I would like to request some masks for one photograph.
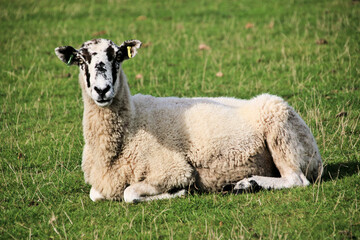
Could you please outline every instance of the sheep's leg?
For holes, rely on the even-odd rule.
[[[150,201],[154,200],[169,199],[184,196],[186,195],[186,190],[184,189],[182,189],[174,193],[163,193],[158,195],[152,196],[150,196],[144,197],[142,201]]]
[[[297,186],[306,186],[310,184],[310,183],[302,172],[298,173],[293,172],[292,174],[285,177],[275,178],[275,177],[253,176],[249,178],[246,178],[236,183],[234,190],[243,191],[253,191],[259,188],[259,187],[265,189],[276,189],[289,188]]]
[[[260,187],[266,189],[274,189],[289,188],[299,186],[306,186],[310,184],[309,180],[315,180],[322,175],[322,161],[314,138],[309,128],[296,112],[282,100],[278,98],[268,99],[264,105],[262,113],[262,121],[265,128],[264,133],[266,142],[275,164],[281,176],[280,178],[260,176],[253,176],[242,180],[237,183],[234,188],[236,190],[252,190],[253,188]]]
[[[136,183],[129,186],[125,189],[124,194],[124,201],[130,203],[135,203],[139,202],[155,200],[164,199],[168,199],[183,196],[187,193],[184,189],[177,191],[179,192],[171,193],[163,193],[157,188],[152,185],[142,182],[139,183]]]
[[[95,190],[93,186],[90,191],[90,199],[95,202],[101,200],[105,199],[104,196],[102,196],[100,192],[99,193],[96,189]]]

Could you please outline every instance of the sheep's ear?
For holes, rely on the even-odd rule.
[[[137,48],[138,50],[141,46],[142,45],[141,41],[137,40],[128,40],[124,42],[120,45],[120,50],[122,57],[123,60],[126,60],[135,57],[135,56],[137,53]]]
[[[64,62],[68,65],[78,65],[80,60],[79,53],[77,50],[70,46],[63,46],[55,49],[55,52],[58,58]]]

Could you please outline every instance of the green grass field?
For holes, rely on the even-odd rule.
[[[249,0],[233,1],[152,1],[146,0],[134,1],[120,0],[96,1],[0,0],[0,233],[2,239],[360,239],[360,2],[348,0],[293,1],[283,0],[253,1]],[[81,120],[83,108],[76,67],[68,67],[59,61],[54,53],[54,48],[63,45],[78,47],[85,41],[93,38],[108,38],[119,44],[128,39],[140,39],[144,44],[137,57],[123,64],[132,92],[160,96],[228,96],[240,98],[249,98],[265,92],[282,96],[298,111],[311,128],[317,141],[326,167],[322,182],[307,187],[240,195],[196,194],[183,198],[136,204],[106,201],[93,203],[88,196],[90,186],[85,185],[80,165],[83,143]],[[199,50],[199,44],[206,44],[211,49]],[[215,76],[222,71],[223,77]]]

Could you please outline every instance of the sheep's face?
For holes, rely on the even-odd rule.
[[[77,50],[70,46],[59,47],[54,50],[58,58],[69,65],[79,65],[81,78],[84,81],[81,85],[98,106],[102,107],[106,107],[110,105],[119,90],[120,85],[119,76],[121,69],[121,65],[124,60],[134,57],[137,53],[137,49],[141,47],[141,42],[137,40],[132,40],[126,41],[119,46],[118,46],[109,40],[103,39],[94,39],[83,44],[79,50]]]

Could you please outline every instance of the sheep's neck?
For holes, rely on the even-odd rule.
[[[110,168],[118,158],[122,151],[122,148],[126,139],[131,117],[132,107],[130,91],[127,84],[126,80],[123,79],[120,90],[110,107],[102,108],[96,105],[94,101],[85,93],[83,93],[84,103],[84,117],[83,122],[85,143],[94,150],[92,152],[97,155],[94,159],[99,159],[99,166]]]

